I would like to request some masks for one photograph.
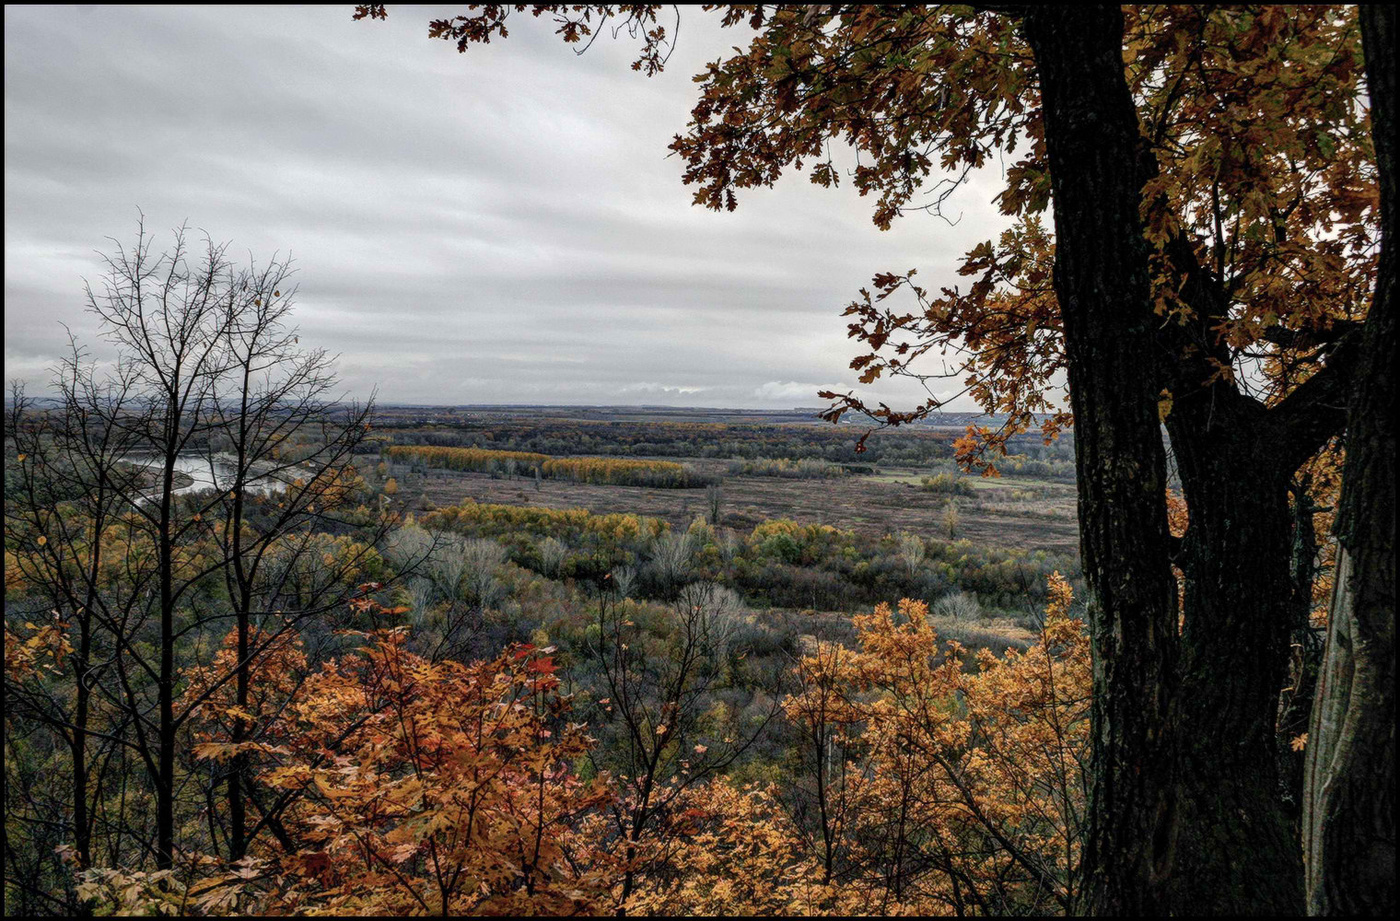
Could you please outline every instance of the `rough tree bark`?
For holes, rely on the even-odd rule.
[[[1295,913],[1302,910],[1301,857],[1297,839],[1297,795],[1288,796],[1280,785],[1278,749],[1278,695],[1287,682],[1291,634],[1298,625],[1296,580],[1290,570],[1296,527],[1288,508],[1289,485],[1298,469],[1346,426],[1345,402],[1355,379],[1355,335],[1343,335],[1333,345],[1326,365],[1276,405],[1266,406],[1214,374],[1214,367],[1230,365],[1233,357],[1216,328],[1231,312],[1225,282],[1200,263],[1188,241],[1178,238],[1167,251],[1185,280],[1180,293],[1195,313],[1192,324],[1164,324],[1158,334],[1172,355],[1165,378],[1174,401],[1166,420],[1191,519],[1177,559],[1185,580],[1178,717],[1181,743],[1178,780],[1181,834],[1174,873],[1172,909],[1194,914]],[[1306,720],[1311,697],[1298,701],[1296,720]]]
[[[1336,527],[1339,546],[1328,636],[1307,747],[1304,831],[1307,903],[1310,914],[1392,915],[1396,912],[1395,688],[1396,516],[1396,357],[1397,343],[1395,239],[1396,193],[1394,169],[1395,95],[1395,8],[1388,6],[1363,6],[1360,13],[1381,196],[1382,247],[1372,305],[1364,327],[1357,386],[1350,404],[1344,480]]]
[[[1123,17],[1117,6],[1032,7],[1024,17],[1024,33],[1034,52],[1043,102],[1045,136],[1055,205],[1056,256],[1054,284],[1062,312],[1075,432],[1082,558],[1090,591],[1093,674],[1091,820],[1084,861],[1088,905],[1094,914],[1155,914],[1161,911],[1175,834],[1171,716],[1176,649],[1176,591],[1169,564],[1170,539],[1165,509],[1165,459],[1157,413],[1159,384],[1146,244],[1142,234],[1140,203],[1144,171],[1138,121],[1122,65]]]
[[[1305,752],[1294,747],[1293,740],[1307,735],[1322,657],[1323,633],[1312,626],[1313,590],[1316,577],[1318,545],[1312,517],[1319,509],[1311,499],[1312,477],[1305,472],[1292,483],[1293,547],[1290,567],[1292,599],[1290,611],[1292,620],[1289,659],[1289,682],[1280,696],[1277,732],[1277,746],[1280,775],[1280,789],[1291,826],[1291,839],[1301,842]]]
[[[1177,798],[1180,820],[1171,898],[1172,910],[1192,914],[1297,914],[1302,910],[1301,855],[1279,784],[1276,730],[1279,694],[1286,681],[1292,628],[1291,531],[1288,486],[1293,468],[1276,460],[1263,406],[1230,387],[1197,388],[1194,394],[1176,399],[1168,424],[1190,516],[1180,558],[1185,584],[1178,693]]]

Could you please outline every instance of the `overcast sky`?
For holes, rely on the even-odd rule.
[[[684,10],[677,48],[664,73],[649,79],[630,70],[633,44],[601,40],[580,58],[542,21],[513,15],[510,38],[458,54],[452,44],[427,39],[427,19],[460,9],[391,6],[388,22],[353,22],[351,5],[324,7],[5,7],[5,376],[41,385],[65,340],[60,321],[91,342],[97,332],[82,308],[82,280],[101,274],[96,252],[133,236],[140,207],[160,247],[185,218],[246,260],[291,252],[300,289],[295,316],[306,342],[340,353],[339,371],[349,393],[362,396],[377,384],[383,402],[647,404],[776,408],[820,405],[816,390],[854,386],[843,307],[876,271],[917,269],[926,285],[953,283],[958,254],[1003,226],[988,201],[999,176],[981,175],[951,203],[958,225],[917,214],[880,233],[870,222],[872,204],[848,187],[825,191],[793,173],[774,189],[743,192],[736,213],[715,213],[696,207],[666,146],[685,127],[697,90],[690,77],[744,39],[697,9]],[[908,388],[882,384],[872,395],[894,402],[916,399]]]

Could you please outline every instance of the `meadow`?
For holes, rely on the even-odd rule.
[[[982,620],[1015,616],[1043,602],[1045,577],[1054,567],[1077,579],[1074,483],[1062,477],[1073,448],[1070,437],[1052,447],[1028,438],[1016,446],[1036,456],[1013,452],[1000,467],[1038,470],[1042,474],[964,475],[950,457],[964,418],[954,417],[945,424],[879,432],[859,454],[854,446],[864,430],[769,413],[729,411],[717,422],[711,411],[655,410],[639,420],[636,411],[587,408],[574,415],[560,408],[497,409],[475,416],[425,422],[423,410],[389,408],[378,426],[379,464],[360,464],[372,489],[394,480],[392,503],[417,514],[475,503],[641,517],[680,535],[703,523],[696,552],[726,542],[742,546],[758,530],[777,521],[836,531],[844,544],[840,561],[816,551],[791,559],[751,557],[788,568],[786,581],[770,568],[767,579],[808,584],[808,606],[847,612],[908,596],[936,605],[942,596],[971,593],[979,599]],[[561,474],[560,466],[610,464],[665,465],[688,487],[641,485]],[[757,577],[749,579],[746,604],[790,608],[794,592],[773,592]],[[638,544],[609,562],[611,566],[646,565],[649,548]],[[922,540],[929,566],[902,563],[900,546]],[[934,565],[939,558],[963,559],[962,566]],[[716,456],[716,445],[734,451],[730,457]],[[707,575],[724,581],[725,574],[716,568]],[[583,458],[562,453],[587,450]]]

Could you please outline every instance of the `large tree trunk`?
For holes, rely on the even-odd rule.
[[[1396,517],[1396,360],[1395,249],[1396,191],[1394,174],[1395,8],[1368,5],[1360,13],[1381,193],[1382,248],[1373,302],[1365,324],[1356,389],[1349,407],[1346,464],[1336,532],[1339,543],[1330,623],[1307,748],[1304,842],[1308,909],[1315,914],[1393,914],[1396,910],[1395,689]]]
[[[1168,422],[1190,517],[1180,559],[1185,581],[1178,705],[1178,805],[1180,825],[1172,887],[1172,909],[1186,914],[1298,914],[1302,911],[1301,854],[1279,785],[1276,727],[1280,689],[1286,684],[1293,619],[1292,524],[1287,494],[1291,473],[1275,461],[1262,406],[1229,387],[1197,388],[1193,393],[1177,394]]]
[[[1093,685],[1090,832],[1084,857],[1087,902],[1094,913],[1154,914],[1162,911],[1175,834],[1171,714],[1176,641],[1176,590],[1169,566],[1169,537],[1165,505],[1165,461],[1157,414],[1158,378],[1146,247],[1139,210],[1143,177],[1138,123],[1122,65],[1123,18],[1117,6],[1031,7],[1024,19],[1025,35],[1034,52],[1040,85],[1055,212],[1056,247],[1055,288],[1062,312],[1075,434],[1082,558],[1091,596],[1090,621],[1093,650]]]

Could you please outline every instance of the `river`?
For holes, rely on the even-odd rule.
[[[226,489],[233,483],[236,470],[235,466],[216,455],[212,457],[201,455],[181,455],[176,457],[175,472],[189,478],[191,482],[184,486],[177,485],[173,491],[177,495],[212,489]],[[278,489],[284,488],[284,483],[273,477],[256,477],[247,481],[245,485],[246,492],[266,495]],[[124,463],[160,470],[162,458],[151,456],[128,456],[121,459]],[[158,494],[158,487],[146,499],[154,499]],[[289,469],[284,475],[293,474]],[[177,475],[177,484],[181,480]]]

